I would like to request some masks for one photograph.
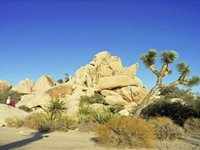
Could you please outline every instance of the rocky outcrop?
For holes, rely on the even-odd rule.
[[[138,86],[140,87],[136,86],[129,86],[122,88],[117,90],[117,91],[123,98],[125,100],[130,103],[133,102],[137,103],[138,104],[142,103],[141,102],[148,92],[148,90],[144,87]]]
[[[33,81],[29,79],[26,79],[21,81],[20,80],[19,84],[12,88],[12,90],[16,91],[20,93],[27,94],[32,92],[34,86],[34,82]]]
[[[4,80],[0,80],[0,91],[11,89],[12,85],[8,82]]]
[[[13,119],[17,117],[20,118],[24,117],[28,115],[28,113],[18,109],[14,107],[3,104],[0,104],[0,126],[4,126],[5,125],[6,127],[7,123],[6,125],[6,119],[9,118]]]
[[[20,101],[15,105],[18,107],[24,105],[30,108],[40,107],[44,109],[46,109],[47,105],[48,106],[51,99],[51,98],[48,94],[44,93],[35,93],[31,94],[22,96]]]
[[[73,91],[73,89],[71,85],[67,83],[62,83],[64,84],[60,84],[56,86],[52,87],[45,92],[53,99],[58,99],[66,97],[66,95],[71,95]]]
[[[145,87],[141,81],[136,75],[139,65],[136,63],[132,65],[127,67],[123,67],[122,63],[120,58],[116,56],[112,56],[109,52],[104,51],[95,55],[92,61],[86,65],[77,70],[74,76],[70,78],[68,82],[57,85],[53,78],[47,75],[41,76],[34,86],[30,80],[21,81],[21,83],[12,89],[21,93],[28,94],[22,96],[21,100],[17,104],[17,106],[25,105],[30,108],[40,107],[44,109],[49,105],[50,100],[55,99],[61,99],[65,101],[67,109],[67,114],[72,117],[76,117],[77,113],[79,109],[80,97],[83,96],[92,96],[96,93],[102,95],[104,99],[104,102],[100,104],[96,103],[89,107],[100,108],[118,105],[122,105],[125,109],[120,112],[121,115],[127,115],[131,112],[132,108],[137,106],[148,92],[148,91]]]
[[[121,106],[126,105],[129,104],[119,95],[109,95],[105,97],[105,102],[110,105],[123,105]]]
[[[48,90],[52,87],[56,85],[56,83],[53,79],[53,78],[48,75],[43,75],[45,76],[40,77],[37,82],[36,81],[34,88],[33,86],[33,91],[40,92],[44,92]]]
[[[104,79],[104,77],[110,77],[114,76],[118,77],[123,76],[121,77],[127,76],[126,79],[133,79],[136,75],[138,64],[135,64],[129,67],[124,68],[123,66],[120,58],[116,56],[110,56],[112,55],[108,52],[106,50],[95,55],[93,60],[88,64],[82,67],[76,71],[75,75],[72,79],[71,82],[72,82],[76,85],[84,86],[89,87],[94,87],[101,82],[102,78]]]
[[[104,77],[100,78],[98,83],[97,86],[98,88],[103,90],[108,89],[113,89],[120,88],[133,85],[135,84],[134,79],[133,79],[126,75],[113,75],[115,76]]]

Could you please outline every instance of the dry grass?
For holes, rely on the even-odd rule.
[[[33,113],[26,117],[21,119],[17,118],[7,118],[6,121],[7,126],[12,127],[26,127],[37,130],[43,132],[49,132],[57,130],[62,131],[68,131],[68,129],[75,129],[78,127],[77,122],[64,115],[61,116],[54,121],[51,121],[50,116],[49,114],[43,113]]]
[[[146,122],[146,121],[140,118],[133,119],[133,118],[128,117],[125,117],[121,118],[114,118],[107,123],[101,125],[97,128],[98,140],[99,143],[108,146],[114,146],[133,147],[155,147],[155,140],[154,128],[147,123]]]
[[[189,118],[189,120],[188,118],[184,124],[184,129],[185,129],[187,133],[200,133],[200,119],[196,118]]]
[[[155,117],[157,118],[150,119],[148,122],[148,123],[153,125],[156,131],[156,135],[159,140],[165,140],[169,139],[171,140],[176,139],[181,137],[182,134],[183,136],[183,130],[179,126],[174,123],[173,122],[170,118],[164,117]]]
[[[6,124],[6,126],[11,127],[17,127],[15,128],[23,127],[25,124],[24,120],[17,117],[12,117],[14,118],[8,118],[5,120]]]

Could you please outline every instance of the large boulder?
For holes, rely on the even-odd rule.
[[[101,78],[115,76],[120,75],[124,76],[123,75],[130,77],[128,78],[134,78],[136,75],[138,64],[135,64],[129,67],[125,67],[125,69],[123,66],[120,58],[116,56],[113,56],[108,52],[106,50],[95,55],[93,60],[88,64],[82,67],[76,71],[74,78],[72,78],[73,81],[75,85],[90,87],[96,87],[96,86]]]
[[[48,94],[44,93],[33,93],[31,94],[22,96],[20,101],[15,105],[18,107],[24,105],[30,108],[41,107],[44,109],[46,109],[46,108],[49,104],[50,100],[51,102],[51,98]]]
[[[134,64],[128,67],[126,67],[122,69],[121,70],[118,74],[126,75],[130,77],[130,78],[134,78],[136,76],[137,70],[139,66],[139,64],[137,63],[135,64]]]
[[[3,104],[0,104],[0,126],[4,126],[5,125],[6,127],[7,123],[6,125],[6,119],[9,118],[17,118],[15,117],[19,118],[22,118],[27,116],[28,114],[28,113],[18,109],[14,107]]]
[[[127,102],[119,95],[109,95],[105,97],[105,102],[110,105],[123,105],[123,106],[128,104],[128,102]]]
[[[125,75],[114,75],[116,76],[112,76],[100,78],[97,86],[100,89],[113,89],[120,88],[128,86],[135,85],[134,79],[131,79],[129,76]]]
[[[148,91],[145,87],[141,87],[140,85],[140,87],[134,86],[127,86],[129,87],[124,87],[116,91],[123,97],[123,99],[130,103],[133,102],[137,103],[137,104],[141,103],[141,102],[146,95],[147,95]]]
[[[67,83],[65,83],[52,87],[45,92],[53,99],[56,99],[63,98],[67,95],[71,95],[73,91],[73,89],[71,85]]]
[[[12,88],[13,90],[18,92],[21,93],[28,94],[26,93],[31,93],[34,86],[34,82],[33,81],[29,79],[27,79],[20,81],[19,84]]]
[[[11,89],[12,85],[8,82],[4,80],[0,80],[0,91]]]
[[[40,77],[37,82],[36,82],[34,87],[33,90],[37,92],[44,92],[48,90],[52,87],[56,85],[56,83],[53,78],[48,75],[43,75],[45,76]]]

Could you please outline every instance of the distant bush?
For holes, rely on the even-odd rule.
[[[184,129],[185,129],[187,133],[200,133],[200,119],[194,118],[189,118],[185,121],[184,125]]]
[[[80,105],[85,104],[90,105],[88,104],[99,103],[104,103],[104,97],[98,93],[95,93],[94,95],[90,97],[88,96],[81,96],[80,99]]]
[[[25,111],[26,112],[30,112],[32,110],[30,108],[25,105],[22,105],[18,107],[19,109]]]
[[[183,126],[184,122],[189,118],[192,117],[196,118],[200,118],[200,110],[197,110],[192,107],[188,105],[184,105],[178,102],[170,103],[172,102],[161,101],[157,101],[159,102],[155,102],[149,105],[142,110],[142,114],[145,118],[149,118],[159,116],[165,116],[170,118],[177,124],[181,126]]]
[[[173,140],[181,137],[182,134],[183,136],[183,131],[180,127],[175,124],[174,124],[172,120],[166,117],[157,117],[152,119],[151,119],[147,122],[153,125],[155,129],[157,138],[160,140],[168,140],[166,139]]]
[[[7,90],[2,90],[4,91],[0,91],[0,103],[1,103],[5,104],[8,97],[10,96],[12,100],[13,99],[16,100],[17,103],[21,98],[21,97],[20,93],[16,92],[17,91]]]
[[[147,123],[146,122],[145,120],[138,118],[134,119],[129,117],[125,117],[121,118],[114,118],[112,119],[108,122],[99,126],[97,129],[98,138],[97,139],[98,143],[108,146],[120,146],[127,147],[154,147],[155,145],[155,143],[154,138],[155,140],[154,128]]]
[[[189,90],[179,89],[181,88],[175,87],[170,87],[168,88],[160,89],[160,95],[162,96],[167,100],[169,100],[173,98],[179,98],[185,101],[186,102],[188,102],[195,99],[194,93],[193,93]]]

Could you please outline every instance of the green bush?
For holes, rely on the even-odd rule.
[[[177,124],[181,126],[183,126],[184,122],[189,118],[192,117],[196,118],[200,118],[200,110],[197,110],[192,107],[188,105],[184,105],[178,102],[170,103],[172,102],[161,101],[157,101],[159,102],[155,102],[149,105],[142,110],[142,114],[145,118],[149,118],[159,116],[164,116],[168,117],[174,121]]]
[[[32,110],[30,108],[25,105],[22,105],[18,107],[19,109],[25,111],[26,112],[30,112]]]
[[[88,96],[81,96],[80,99],[80,105],[86,104],[89,105],[95,103],[104,103],[104,97],[98,93],[95,93],[94,95],[90,97]]]
[[[21,98],[21,97],[20,93],[16,92],[17,91],[7,90],[2,90],[4,91],[0,91],[0,103],[1,103],[5,104],[8,97],[10,96],[12,100],[13,99],[16,100],[17,103]]]
[[[183,134],[183,130],[178,126],[175,124],[174,124],[172,120],[166,117],[158,117],[151,119],[147,122],[153,125],[155,129],[157,138],[160,140],[168,140],[166,139],[172,140],[180,138]]]
[[[108,146],[112,146],[135,147],[154,147],[155,145],[155,139],[154,128],[148,124],[145,120],[138,118],[134,119],[129,117],[122,117],[120,118],[114,118],[112,119],[108,122],[99,126],[97,129],[98,138],[97,139],[98,143]]]
[[[106,108],[108,109],[101,109],[94,111],[93,116],[95,121],[99,123],[100,124],[106,123],[107,122],[115,116],[110,110],[111,109]]]
[[[175,87],[172,87],[168,88],[160,89],[160,95],[162,96],[167,100],[169,100],[173,98],[179,98],[185,101],[186,102],[188,102],[195,99],[194,93],[193,93],[189,90],[179,89],[181,88]]]
[[[82,104],[80,106],[79,104],[78,118],[79,122],[83,122],[87,123],[94,120],[93,117],[94,110],[90,107],[88,106],[90,105]]]
[[[194,118],[188,118],[184,124],[184,129],[185,129],[187,133],[200,133],[200,119]]]

